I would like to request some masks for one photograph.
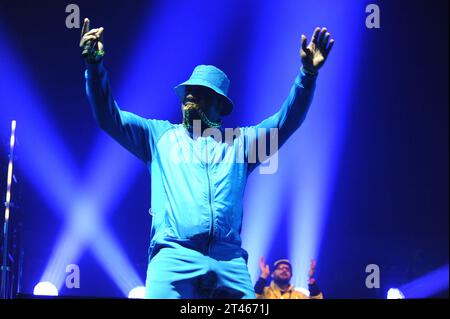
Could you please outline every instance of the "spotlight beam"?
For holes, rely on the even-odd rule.
[[[122,250],[118,249],[120,246],[114,237],[106,228],[102,228],[96,235],[96,238],[91,243],[90,249],[99,262],[118,286],[124,295],[124,296],[128,296],[130,290],[137,286],[142,286],[143,282],[135,272],[127,257]]]
[[[297,49],[294,44],[291,52],[285,52],[284,56],[280,59],[280,47],[284,49],[288,43],[282,43],[278,35],[274,30],[284,24],[285,18],[277,15],[272,2],[259,2],[252,14],[253,20],[249,21],[248,27],[255,30],[248,42],[244,57],[247,61],[246,66],[246,71],[248,87],[241,105],[258,105],[259,111],[246,113],[246,120],[253,125],[258,123],[278,111],[287,95],[295,77],[300,58],[296,55]],[[282,150],[278,154],[279,164],[277,174],[269,175],[261,175],[257,169],[250,175],[246,188],[246,196],[244,200],[244,212],[242,234],[243,247],[249,252],[248,268],[253,282],[257,281],[259,274],[259,256],[265,256],[267,261],[271,257],[267,255],[270,249],[280,218],[283,201],[284,187],[283,177],[280,173],[282,166]],[[277,65],[273,62],[279,60],[294,71],[290,73],[284,74],[282,79]],[[259,81],[254,81],[255,78],[266,79]],[[270,17],[270,23],[267,23],[267,17]],[[261,92],[270,92],[270,94],[261,94]]]
[[[405,298],[414,298],[412,299],[425,298],[430,297],[446,289],[448,289],[449,285],[449,265],[447,264],[421,277],[416,279],[411,282],[401,286],[399,290],[404,294]]]
[[[54,262],[50,262],[42,278],[50,278],[49,282],[56,283],[59,288],[63,285],[66,264],[74,262],[74,257],[78,258],[82,252],[82,244],[86,242],[86,238],[79,238],[79,234],[84,231],[84,235],[88,235],[82,227],[76,226],[74,216],[79,216],[71,214],[73,210],[83,198],[76,194],[82,194],[82,188],[77,182],[76,165],[71,161],[71,157],[52,122],[45,116],[42,99],[31,89],[30,81],[26,76],[25,70],[16,62],[16,58],[6,44],[8,40],[0,32],[0,46],[3,57],[0,61],[0,67],[9,77],[0,77],[0,97],[6,106],[0,114],[1,119],[6,120],[14,118],[24,126],[19,139],[21,159],[17,162],[34,186],[53,208],[52,212],[71,220],[71,231],[64,230],[61,235],[59,243],[53,251]],[[122,262],[130,272],[131,278],[137,278],[136,274],[130,265]],[[120,250],[116,243],[110,243],[111,250],[120,255]],[[96,226],[96,211],[89,218],[90,224]],[[52,173],[47,175],[49,167]],[[123,292],[126,296],[129,291]],[[17,87],[22,88],[18,92]],[[29,129],[34,126],[34,130]]]
[[[16,143],[20,146],[20,159],[17,164],[27,176],[29,180],[40,194],[51,206],[55,212],[60,213],[67,209],[67,203],[71,202],[73,195],[72,191],[77,188],[77,173],[67,174],[67,172],[77,172],[75,163],[71,160],[72,156],[58,133],[58,128],[49,120],[44,111],[45,102],[34,89],[35,85],[31,85],[32,81],[27,77],[23,66],[17,63],[17,53],[13,54],[7,44],[10,40],[0,31],[0,49],[2,53],[2,59],[0,59],[0,68],[6,76],[0,77],[0,98],[2,102],[2,108],[0,115],[1,121],[9,121],[15,118],[22,128],[20,136]],[[0,129],[1,134],[7,136],[4,131]]]
[[[293,275],[294,286],[307,287],[307,274],[310,257],[317,259],[320,268],[319,255],[323,232],[326,225],[327,216],[332,199],[343,143],[345,139],[345,129],[349,116],[349,108],[352,91],[351,84],[355,81],[353,71],[359,62],[359,51],[350,48],[359,46],[362,30],[358,25],[358,19],[354,19],[362,5],[349,0],[344,0],[330,10],[321,10],[322,3],[318,2],[302,2],[302,10],[295,10],[291,8],[288,12],[299,16],[290,18],[286,20],[303,21],[303,30],[313,30],[318,21],[327,26],[336,42],[329,60],[319,75],[314,100],[300,134],[296,134],[291,141],[297,146],[285,150],[289,153],[287,167],[294,167],[298,169],[285,177],[292,183],[294,191],[293,210],[291,211],[290,234],[291,249],[289,257],[297,270]],[[339,75],[339,81],[335,80]]]

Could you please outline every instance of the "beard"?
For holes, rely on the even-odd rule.
[[[188,103],[183,104],[183,110],[182,108],[183,114],[183,125],[187,128],[192,128],[194,119],[195,120],[200,120],[200,116],[198,111],[200,108],[199,104],[191,102],[186,102]]]
[[[281,285],[286,285],[290,284],[290,280],[291,278],[287,277],[289,278],[283,278],[278,277],[274,278],[275,283],[280,286]]]
[[[196,111],[200,109],[202,109],[201,108],[200,104],[193,102],[187,102],[183,104],[183,111],[185,112]]]
[[[221,126],[221,122],[214,122],[210,121],[198,103],[191,102],[187,102],[182,106],[183,116],[183,124],[187,129],[192,129],[194,120],[198,120],[201,121],[201,126],[204,127],[217,128]]]

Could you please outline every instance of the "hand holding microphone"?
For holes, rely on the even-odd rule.
[[[104,28],[102,27],[95,29],[89,30],[89,26],[90,22],[88,18],[85,18],[82,29],[81,36],[80,44],[79,45],[82,51],[82,55],[88,63],[95,63],[99,62],[102,58],[104,54],[103,35]]]

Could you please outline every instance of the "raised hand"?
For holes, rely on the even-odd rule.
[[[330,34],[325,27],[321,28],[317,27],[314,31],[311,42],[307,45],[307,37],[304,35],[302,35],[302,47],[300,52],[302,64],[304,69],[308,72],[313,73],[317,73],[319,69],[323,66],[332,48],[334,43],[334,39],[330,39]]]
[[[308,277],[311,278],[313,277],[315,272],[316,266],[316,261],[313,259],[311,259],[310,266],[308,273]]]
[[[261,257],[260,260],[259,264],[260,264],[261,273],[260,277],[266,279],[267,279],[270,274],[270,270],[268,265],[265,264],[264,257]]]
[[[95,29],[89,30],[90,22],[88,18],[85,18],[82,29],[80,42],[79,46],[82,51],[82,55],[88,62],[93,63],[98,62],[102,58],[104,54],[103,35],[104,28],[102,27]]]

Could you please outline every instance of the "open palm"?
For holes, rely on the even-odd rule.
[[[261,277],[265,279],[269,276],[270,272],[269,266],[265,264],[264,257],[260,257],[260,263]]]
[[[317,27],[314,31],[311,40],[309,44],[307,44],[307,37],[304,35],[302,35],[302,47],[300,52],[303,68],[312,73],[317,73],[319,69],[323,66],[334,44],[334,40],[330,38],[330,34],[326,28],[322,28]]]

